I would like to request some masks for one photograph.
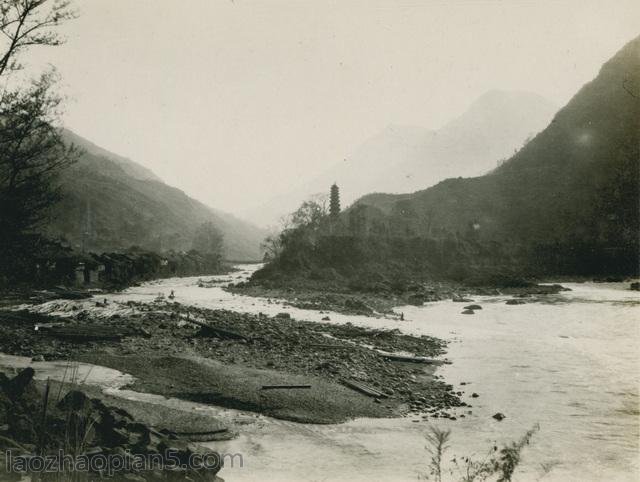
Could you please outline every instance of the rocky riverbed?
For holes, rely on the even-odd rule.
[[[319,423],[334,423],[357,417],[385,417],[416,413],[439,417],[454,417],[449,409],[457,408],[460,417],[471,411],[456,392],[434,373],[446,346],[442,341],[432,337],[404,335],[397,330],[368,329],[348,324],[343,325],[298,321],[285,312],[272,316],[199,308],[165,300],[152,303],[105,304],[98,302],[81,302],[58,303],[54,308],[65,311],[64,316],[18,311],[0,312],[0,351],[47,360],[56,359],[77,360],[118,369],[137,378],[132,389],[188,400],[253,411],[289,420]],[[394,353],[409,357],[392,359]]]
[[[466,286],[449,282],[415,282],[395,290],[387,287],[375,292],[355,291],[346,286],[325,286],[319,283],[293,279],[283,286],[275,286],[267,282],[250,280],[227,284],[223,289],[236,294],[269,299],[286,300],[287,305],[304,310],[331,311],[350,315],[373,316],[392,318],[401,318],[402,314],[393,308],[405,305],[421,306],[427,303],[449,300],[464,302],[471,302],[474,296],[513,296],[525,298],[555,294],[567,289],[558,284],[545,284],[525,283],[521,286]],[[207,287],[207,283],[201,283],[200,287]]]
[[[95,398],[78,389],[77,385],[34,382],[34,369],[28,366],[11,379],[0,372],[0,479],[5,480],[24,480],[21,475],[28,474],[39,478],[40,472],[46,472],[47,478],[58,476],[57,480],[95,480],[113,476],[114,480],[147,481],[170,480],[174,481],[189,480],[215,481],[223,461],[218,453],[190,442],[176,432],[165,429],[158,430],[142,422],[120,407],[105,404],[101,398]]]

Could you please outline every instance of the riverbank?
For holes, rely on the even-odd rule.
[[[285,313],[272,317],[221,310],[208,310],[166,301],[151,303],[110,304],[83,309],[87,302],[56,304],[57,310],[66,310],[65,317],[26,312],[0,312],[0,351],[48,360],[57,359],[76,360],[117,369],[137,377],[131,389],[170,397],[257,412],[283,419],[311,423],[335,423],[358,417],[391,417],[420,412],[436,417],[451,417],[449,409],[467,406],[433,371],[442,362],[435,359],[444,353],[445,343],[429,336],[412,337],[393,330],[372,330],[349,325],[296,321]],[[390,359],[388,353],[404,353],[419,357],[414,362]],[[370,388],[369,395],[353,388],[352,381]]]
[[[220,454],[195,443],[182,432],[172,431],[167,425],[183,419],[178,410],[162,409],[144,410],[144,404],[132,404],[120,399],[107,400],[102,391],[77,383],[44,381],[36,382],[34,368],[27,367],[10,377],[0,372],[0,449],[0,478],[10,480],[20,480],[42,470],[44,458],[48,461],[46,472],[58,472],[60,480],[77,480],[77,470],[86,473],[80,480],[93,480],[106,476],[118,480],[156,481],[161,480],[190,480],[217,481],[216,475],[222,467]],[[188,417],[191,424],[196,418],[202,424],[202,416]],[[144,464],[151,456],[155,463]],[[64,453],[64,463],[58,457]],[[207,464],[201,463],[206,456]]]
[[[388,288],[371,291],[355,290],[344,284],[327,283],[304,279],[291,279],[285,282],[274,282],[251,279],[245,282],[233,283],[224,287],[225,291],[240,295],[270,299],[285,300],[287,305],[301,309],[319,311],[332,311],[349,315],[378,316],[393,318],[401,318],[401,313],[394,311],[395,307],[408,305],[419,306],[429,303],[446,300],[451,300],[462,303],[473,303],[476,296],[512,296],[533,301],[539,296],[556,294],[568,289],[558,284],[546,284],[524,283],[520,286],[468,286],[447,282],[412,283],[395,290]]]

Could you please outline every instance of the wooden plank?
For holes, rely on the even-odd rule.
[[[263,385],[261,390],[280,389],[310,389],[312,385]]]
[[[316,348],[337,349],[353,349],[355,345],[347,345],[327,344],[310,344],[309,347]]]
[[[438,362],[435,360],[424,357],[411,356],[388,353],[383,353],[379,352],[379,356],[386,359],[393,361],[409,362],[416,363],[432,364]]]
[[[250,338],[244,335],[228,329],[219,328],[211,325],[203,319],[197,319],[194,317],[188,317],[184,315],[180,315],[180,319],[201,327],[201,330],[197,333],[201,336],[209,337],[213,336],[225,339],[240,339],[249,342]]]
[[[88,341],[92,340],[101,341],[118,341],[127,336],[132,336],[139,334],[136,330],[130,329],[117,329],[102,325],[84,325],[82,326],[39,326],[38,331],[46,335],[58,338],[76,341]]]
[[[350,388],[371,397],[376,398],[387,398],[387,395],[381,392],[374,388],[364,384],[364,383],[353,380],[341,379],[341,383]]]
[[[212,336],[225,339],[237,339],[247,341],[250,339],[239,333],[230,330],[224,329],[219,328],[208,325],[202,324],[199,332],[197,333],[201,336],[211,337]]]

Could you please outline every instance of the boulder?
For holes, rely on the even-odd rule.
[[[630,285],[629,289],[635,291],[640,291],[640,282],[632,282]]]
[[[4,376],[4,380],[0,380],[0,388],[5,397],[10,400],[11,404],[15,404],[20,406],[22,410],[29,411],[36,411],[41,409],[41,397],[36,387],[33,379],[34,371],[30,366],[22,371],[12,379],[8,379]]]
[[[93,408],[93,404],[87,395],[83,392],[76,390],[71,390],[58,402],[57,406],[60,410],[87,413]]]
[[[473,305],[468,305],[463,308],[466,310],[481,310],[482,308],[481,306],[476,304],[471,304]]]
[[[465,310],[460,313],[462,314],[471,315],[475,314],[474,310],[470,309],[465,309]]]
[[[463,302],[467,303],[472,302],[475,300],[467,298],[460,295],[454,294],[452,298],[452,301],[457,302]]]
[[[503,414],[499,412],[492,416],[492,418],[496,419],[498,421],[502,421],[502,420],[507,417]]]
[[[425,300],[425,296],[424,296],[420,294],[411,294],[407,299],[407,303],[413,305],[417,306],[421,306],[424,304]]]

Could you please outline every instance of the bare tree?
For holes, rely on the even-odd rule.
[[[69,0],[0,0],[0,46],[0,77],[8,73],[23,68],[18,59],[19,54],[31,46],[59,46],[62,40],[56,30],[59,25],[65,21],[76,17],[76,13],[71,9]]]

